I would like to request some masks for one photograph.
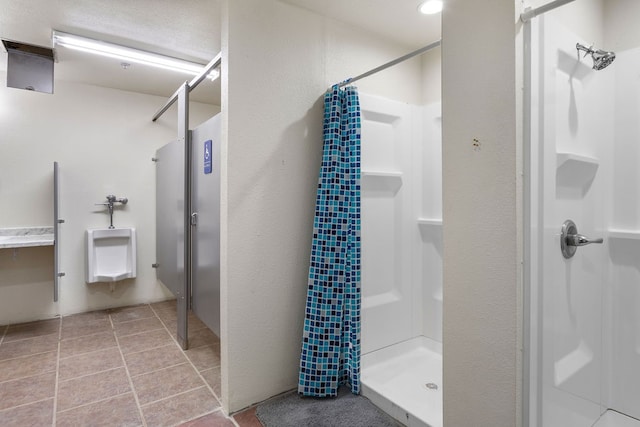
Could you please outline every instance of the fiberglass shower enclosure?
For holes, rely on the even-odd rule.
[[[526,211],[528,215],[526,251],[527,266],[526,279],[528,317],[528,349],[525,364],[529,370],[529,385],[525,390],[525,420],[530,426],[603,427],[640,427],[640,270],[640,179],[638,175],[640,156],[640,52],[637,47],[621,49],[612,42],[620,25],[615,18],[632,13],[626,1],[606,0],[605,17],[600,16],[604,30],[594,49],[616,50],[616,60],[606,68],[595,70],[592,58],[577,50],[576,44],[590,46],[594,35],[578,33],[580,26],[555,11],[532,20],[525,28],[526,57],[525,73],[529,72],[530,108],[530,142],[525,144],[529,179]],[[582,234],[595,244],[571,247],[571,239],[561,235],[566,220],[572,220],[577,227],[569,234]],[[576,251],[572,258],[562,252],[563,243]],[[562,8],[565,14],[578,5],[579,1]],[[585,15],[583,10],[572,15],[576,21]]]
[[[362,394],[407,426],[442,426],[442,298],[441,137],[440,104],[412,105],[361,93],[360,99],[362,119],[361,177],[362,265],[362,330],[361,334],[362,354]]]

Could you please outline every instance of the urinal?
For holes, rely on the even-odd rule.
[[[103,282],[113,282],[136,277],[136,228],[115,228],[113,229],[90,229],[86,231],[86,283]]]

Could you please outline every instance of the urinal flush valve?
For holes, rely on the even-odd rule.
[[[96,205],[100,205],[107,206],[108,211],[110,216],[110,224],[109,228],[114,230],[113,221],[114,203],[128,204],[128,198],[118,198],[114,195],[106,195],[107,203],[96,203]]]

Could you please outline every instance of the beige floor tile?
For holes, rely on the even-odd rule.
[[[177,321],[177,312],[174,310],[157,310],[156,313],[158,318],[160,318],[165,324],[168,322],[173,322]]]
[[[228,427],[235,424],[220,411],[220,340],[193,313],[189,313],[188,323],[190,348],[186,353],[179,349],[173,337],[177,330],[176,300],[159,303],[85,313],[62,318],[16,325],[0,326],[0,426],[51,425],[54,418],[57,426],[143,426],[143,421],[136,400],[136,393],[148,426]]]
[[[119,338],[118,341],[124,354],[146,350],[153,348],[174,344],[173,338],[164,328],[155,330],[127,336]]]
[[[82,427],[86,426],[99,427],[111,427],[115,426],[124,427],[135,427],[143,425],[140,415],[133,393],[128,393],[110,399],[101,401],[58,413],[56,416],[56,427]]]
[[[112,322],[117,323],[153,317],[155,317],[155,314],[149,305],[139,305],[130,307],[118,308],[110,310],[110,314]]]
[[[64,358],[68,357],[105,349],[118,346],[117,345],[113,331],[112,331],[79,337],[60,341],[60,357]]]
[[[53,414],[54,398],[45,400],[14,408],[7,409],[0,412],[0,425],[5,426],[48,426],[52,425],[53,419]]]
[[[52,352],[44,353],[7,360],[0,362],[0,382],[31,376],[38,375],[43,373],[56,371],[57,351]]]
[[[158,329],[163,329],[164,327],[160,320],[154,316],[154,317],[118,323],[114,323],[114,327],[117,335],[120,338],[129,335],[136,334],[153,330]]]
[[[141,407],[146,421],[149,426],[169,426],[174,425],[195,419],[201,416],[214,411],[219,408],[219,403],[206,387],[201,388],[167,399],[147,405]]]
[[[150,304],[150,306],[155,310],[153,311],[162,310],[171,310],[176,311],[177,306],[177,302],[174,298],[170,300],[164,301]]]
[[[221,399],[221,367],[217,365],[217,367],[201,371],[200,373],[204,378],[207,383],[211,388],[217,397]]]
[[[135,390],[141,405],[150,403],[159,400],[203,386],[204,384],[200,377],[189,363],[183,364],[141,375],[132,378]]]
[[[112,330],[111,323],[108,318],[102,318],[98,319],[90,319],[83,322],[78,321],[68,322],[66,324],[63,318],[61,338],[64,339],[78,338],[78,337],[100,333],[108,332]]]
[[[201,328],[203,329],[193,330],[189,329],[189,349],[194,348],[206,345],[212,346],[220,344],[220,340],[212,331],[207,328]]]
[[[109,315],[107,310],[99,310],[85,313],[81,313],[63,317],[62,322],[63,326],[68,328],[74,326],[79,326],[84,325],[88,323],[98,322],[102,321],[107,320]]]
[[[105,349],[60,359],[59,364],[59,377],[60,381],[66,380],[103,371],[112,369],[124,366],[120,352],[117,347]]]
[[[212,368],[221,365],[220,356],[220,348],[219,344],[214,346],[206,346],[191,348],[184,352],[196,368],[200,371]]]
[[[180,350],[174,343],[166,346],[134,353],[125,354],[125,360],[131,376],[135,376],[155,371],[164,368],[180,364],[187,362],[187,360]]]
[[[176,339],[177,333],[177,321],[170,320],[166,321],[163,319],[162,321],[174,340]]]
[[[58,334],[50,334],[17,341],[3,342],[0,346],[0,360],[4,360],[23,356],[32,355],[45,352],[56,351],[58,347]]]
[[[113,397],[124,393],[131,392],[131,388],[124,367],[112,370],[65,381],[61,381],[58,386],[57,405],[58,411],[62,411],[86,404]]]
[[[207,328],[207,327],[196,315],[191,312],[190,312],[188,316],[188,329],[191,331],[196,331],[200,329]]]
[[[55,380],[57,379],[54,372],[41,375],[10,381],[0,383],[0,410],[41,400],[54,397],[55,391]]]
[[[4,338],[3,342],[8,342],[23,339],[52,334],[58,334],[60,326],[60,318],[45,320],[41,321],[12,325],[9,326]]]

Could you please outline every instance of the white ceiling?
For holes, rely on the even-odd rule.
[[[51,33],[54,29],[205,64],[220,51],[220,0],[214,0],[23,0],[0,0],[0,38],[43,46],[51,47]],[[416,12],[420,0],[282,0],[282,1],[355,26],[405,45],[410,49],[420,47],[440,38],[440,15],[426,16]],[[134,64],[126,70],[122,68],[119,61],[76,52],[63,48],[56,48],[57,62],[55,66],[55,80],[72,81],[169,97],[189,76],[150,68]],[[204,81],[192,94],[193,101],[220,104],[220,79],[215,82]],[[0,48],[0,70],[6,70],[7,53]]]
[[[280,0],[286,3],[293,4],[331,18],[354,25],[365,30],[406,45],[411,48],[417,49],[441,38],[441,14],[431,15],[423,15],[418,12],[418,6],[425,0]]]

